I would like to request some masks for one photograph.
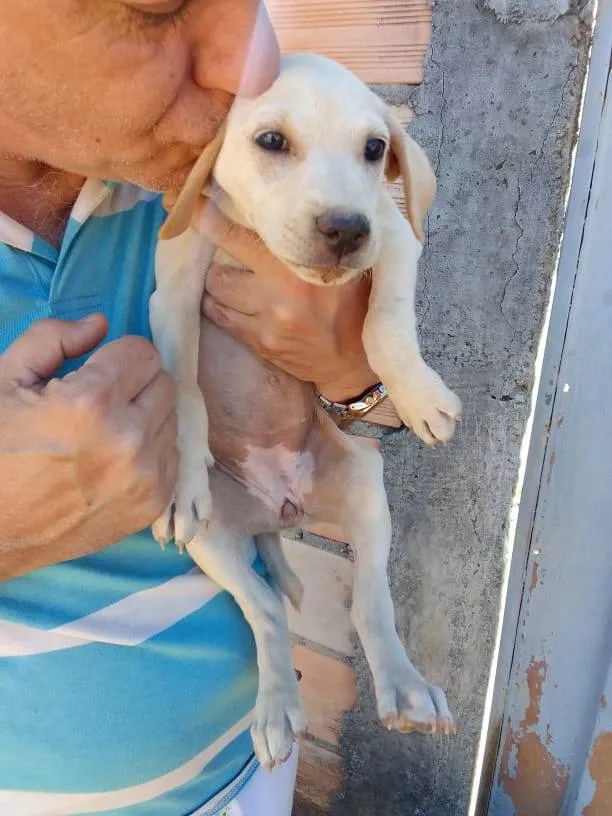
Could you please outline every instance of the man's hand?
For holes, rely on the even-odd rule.
[[[6,579],[39,567],[91,553],[149,525],[163,511],[172,494],[177,472],[176,427],[173,380],[161,367],[160,357],[145,338],[128,336],[99,348],[81,368],[60,379],[50,379],[65,360],[81,356],[95,347],[106,334],[106,323],[102,315],[93,315],[79,322],[47,320],[35,324],[0,356],[0,579]]]
[[[251,347],[261,356],[301,380],[314,383],[317,389],[331,400],[342,401],[359,395],[379,379],[369,367],[362,343],[362,330],[369,297],[370,281],[364,278],[336,287],[318,287],[300,280],[280,261],[274,257],[254,233],[229,221],[209,200],[197,217],[196,228],[247,269],[243,270],[227,266],[213,266],[207,274],[207,290],[203,303],[203,312],[211,320]]]

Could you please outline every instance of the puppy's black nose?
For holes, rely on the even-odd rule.
[[[368,219],[361,213],[332,210],[326,212],[315,218],[316,227],[324,237],[328,245],[340,261],[343,256],[348,255],[358,250],[370,235],[371,227]]]

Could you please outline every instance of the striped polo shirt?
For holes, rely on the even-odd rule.
[[[0,583],[0,813],[4,816],[68,816],[81,813],[169,816],[218,814],[256,770],[249,730],[258,682],[252,633],[231,597],[201,573],[188,556],[171,547],[162,552],[147,529],[99,552]],[[87,180],[76,202],[59,250],[6,216],[0,213],[0,353],[35,320],[52,317],[76,319],[94,311],[104,313],[110,323],[107,341],[131,333],[149,337],[148,302],[154,283],[154,250],[157,231],[164,216],[159,197],[135,186]],[[67,364],[60,374],[82,364],[82,359]]]

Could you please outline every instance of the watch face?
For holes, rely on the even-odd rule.
[[[386,398],[387,394],[387,388],[381,382],[364,394],[358,399],[345,404],[333,402],[324,397],[321,393],[315,392],[318,400],[323,407],[332,414],[347,418],[360,418],[366,415]]]
[[[354,409],[353,413],[357,416],[363,417],[365,415],[382,403],[387,396],[387,390],[384,385],[379,384],[359,402],[354,404]]]

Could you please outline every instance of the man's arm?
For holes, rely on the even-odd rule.
[[[100,314],[78,322],[47,320],[35,324],[0,356],[0,580],[5,580],[44,566],[94,552],[148,526],[161,513],[173,491],[177,466],[174,386],[153,346],[142,337],[124,337],[98,349],[81,368],[61,379],[51,379],[64,360],[80,356],[95,347],[106,334],[106,322]]]

